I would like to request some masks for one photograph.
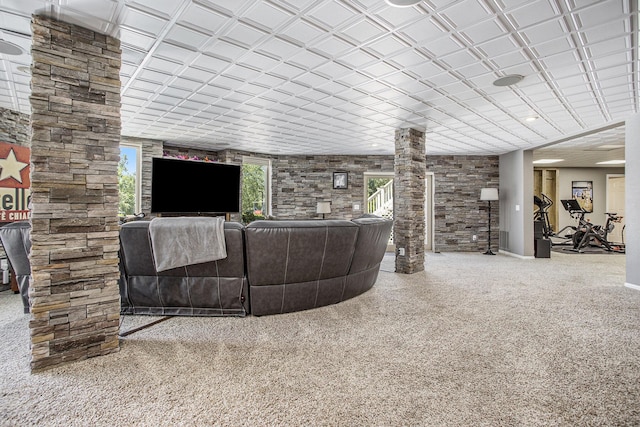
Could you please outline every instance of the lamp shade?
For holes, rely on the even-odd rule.
[[[488,201],[499,200],[498,193],[498,189],[496,188],[481,188],[480,200],[484,201]]]
[[[331,211],[330,202],[324,201],[320,201],[318,202],[317,203],[317,213],[320,214],[326,214],[331,213]]]

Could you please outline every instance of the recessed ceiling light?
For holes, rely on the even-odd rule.
[[[24,53],[24,50],[19,46],[13,43],[4,40],[0,40],[0,54],[13,55],[20,55]]]
[[[415,5],[421,1],[422,0],[386,0],[386,1],[390,6],[399,7],[409,7]]]
[[[609,165],[620,164],[624,164],[627,162],[624,160],[610,160],[608,161],[598,162],[595,164],[604,165]]]
[[[532,117],[527,117],[525,120],[528,122],[532,122],[537,120],[540,118],[537,116],[530,116]]]
[[[517,74],[513,74],[511,75],[507,75],[497,79],[493,82],[493,85],[498,86],[510,86],[518,83],[524,79],[524,76]]]
[[[534,164],[550,164],[564,161],[564,159],[540,159],[532,162]]]

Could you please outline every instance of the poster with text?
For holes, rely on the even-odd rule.
[[[0,141],[0,223],[27,220],[31,217],[28,205],[28,200],[30,193],[30,148],[24,147]]]

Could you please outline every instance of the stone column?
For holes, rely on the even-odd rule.
[[[395,130],[395,157],[394,168],[395,172],[394,203],[394,241],[396,248],[396,260],[395,264],[396,272],[410,274],[424,270],[425,208],[425,182],[426,166],[425,133],[414,129],[407,128]]]
[[[118,193],[117,170],[121,124],[120,117],[120,75],[121,53],[119,40],[87,29],[41,16],[34,16],[32,20],[32,140],[32,249],[30,258],[32,268],[31,295],[31,369],[35,371],[62,363],[119,351],[118,226],[117,221]]]

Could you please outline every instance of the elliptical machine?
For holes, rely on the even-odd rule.
[[[542,227],[543,237],[547,239],[555,235],[552,227],[550,223],[548,212],[549,208],[553,205],[553,201],[549,197],[542,193],[541,192],[542,199],[534,194],[534,203],[538,208],[534,213],[534,221],[539,221],[542,223]]]

